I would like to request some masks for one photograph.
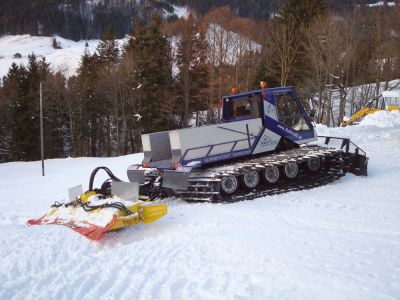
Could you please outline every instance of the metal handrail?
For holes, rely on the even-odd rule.
[[[182,160],[186,160],[185,159],[189,151],[198,150],[204,148],[209,148],[205,157],[203,158],[206,158],[210,156],[210,154],[214,148],[214,147],[233,143],[233,145],[228,153],[233,152],[233,149],[236,147],[237,143],[244,141],[248,141],[248,138],[244,138],[246,139],[243,139],[232,141],[209,145],[198,147],[187,149],[182,157]],[[253,145],[253,144],[248,147],[249,148],[242,149],[240,150],[245,150],[250,149]],[[254,136],[252,139],[256,140],[256,138]]]
[[[360,155],[366,156],[366,152],[358,146],[351,141],[350,138],[335,137],[329,136],[316,136],[319,138],[325,138],[325,142],[324,143],[325,145],[329,145],[330,140],[334,139],[337,140],[342,140],[342,143],[341,148],[342,150],[345,146],[346,153],[349,153],[350,149],[350,145],[353,145],[355,149],[355,154],[359,155],[361,153],[359,153],[361,150],[362,154]]]

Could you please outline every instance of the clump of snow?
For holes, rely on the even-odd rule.
[[[382,110],[384,111],[379,111],[369,115],[365,116],[363,120],[359,123],[359,126],[375,126],[383,128],[388,127],[393,127],[400,126],[400,111],[396,110],[391,112]]]
[[[85,227],[89,227],[90,225],[94,225],[102,227],[105,227],[112,221],[113,217],[117,215],[118,209],[113,207],[106,207],[88,212],[79,205],[63,205],[56,208],[52,208],[45,216],[43,219],[43,223],[51,224],[55,222],[59,224],[65,224],[72,223],[78,226]],[[125,200],[117,196],[105,199],[101,199],[96,195],[89,197],[87,205],[89,206],[95,206],[119,202],[128,207],[139,202]]]
[[[88,227],[92,224],[101,227],[106,227],[112,220],[118,209],[112,208],[106,208],[99,210],[91,212],[87,212],[80,206],[59,206],[61,207],[51,209],[45,216],[43,219],[43,224],[50,224],[55,222],[58,224],[68,224],[72,222],[74,225],[82,227]]]

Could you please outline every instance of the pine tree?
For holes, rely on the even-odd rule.
[[[2,82],[3,78],[0,81],[0,162],[9,160],[10,140],[10,134],[9,130],[10,116],[9,112],[10,102],[10,98],[6,97],[4,89],[2,86]]]
[[[23,65],[19,67],[13,62],[4,80],[4,92],[11,102],[9,109],[10,113],[10,122],[9,126],[10,134],[10,159],[15,160],[28,160],[30,157],[30,143],[26,140],[31,134],[31,118],[30,109],[27,97],[28,86],[27,71]]]
[[[27,76],[27,98],[29,110],[30,118],[29,126],[30,128],[30,133],[25,136],[26,142],[29,145],[30,149],[28,157],[29,160],[35,160],[40,158],[40,125],[39,96],[39,90],[40,82],[45,80],[50,74],[49,65],[44,58],[38,61],[34,54],[28,55]]]
[[[63,137],[60,133],[60,130],[65,124],[64,120],[53,114],[56,109],[63,110],[57,100],[61,98],[61,94],[54,94],[54,89],[48,88],[53,79],[49,66],[45,59],[37,60],[35,55],[30,55],[28,59],[28,63],[27,67],[12,64],[4,82],[4,95],[10,100],[9,113],[9,121],[8,126],[10,133],[10,151],[11,159],[18,160],[36,160],[40,158],[39,97],[39,83],[42,82],[44,87],[43,98],[44,126],[45,140],[44,138],[45,154],[46,158],[58,157],[63,154]],[[61,86],[65,86],[64,81]]]
[[[172,101],[172,64],[170,44],[166,36],[161,33],[161,24],[159,18],[153,18],[152,22],[144,29],[138,25],[125,50],[126,54],[132,56],[135,62],[135,68],[133,71],[132,77],[137,85],[136,90],[137,95],[136,100],[137,113],[141,115],[141,130],[146,131],[158,131],[167,129],[173,126],[173,114],[171,105]]]
[[[65,95],[66,81],[63,75],[60,73],[53,74],[49,73],[43,81],[42,79],[43,95],[43,113],[44,117],[43,121],[44,127],[44,152],[46,158],[51,158],[62,157],[67,154],[68,136],[69,121],[67,115],[65,100]]]
[[[196,112],[196,125],[198,125],[199,119],[198,111],[207,109],[207,100],[208,75],[207,54],[208,46],[203,32],[199,32],[198,27],[194,18],[191,14],[188,19],[182,24],[182,32],[178,42],[177,65],[179,69],[178,80],[178,87],[179,91],[178,100],[183,99],[183,107],[180,127],[188,127],[193,112]]]
[[[119,56],[119,51],[118,44],[115,40],[111,27],[109,27],[106,32],[102,37],[97,47],[97,52],[99,61],[104,67],[108,69],[112,65],[117,63]]]
[[[97,152],[98,128],[97,122],[100,108],[98,104],[98,99],[96,91],[97,69],[98,56],[95,54],[85,53],[82,57],[77,73],[78,73],[73,89],[76,94],[75,108],[74,133],[74,143],[73,147],[75,152],[74,154],[80,156],[85,155],[96,156]]]
[[[98,79],[96,83],[96,90],[98,95],[99,103],[98,103],[100,115],[100,131],[105,133],[99,135],[99,150],[107,154],[107,156],[111,156],[113,151],[112,146],[112,141],[115,134],[116,138],[117,153],[119,153],[119,105],[117,97],[117,90],[118,86],[117,77],[117,71],[119,59],[119,51],[118,44],[115,40],[111,28],[109,28],[103,36],[97,48],[98,60],[97,72],[98,74]]]
[[[278,20],[282,22],[286,22],[290,19],[293,20],[295,28],[303,25],[309,25],[311,21],[315,19],[315,17],[323,13],[326,9],[326,4],[324,0],[305,0],[301,1],[295,0],[290,0],[279,8]]]

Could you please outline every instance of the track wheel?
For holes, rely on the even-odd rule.
[[[285,164],[284,169],[285,176],[289,179],[293,179],[297,176],[299,169],[297,163],[293,161],[290,161]]]
[[[264,173],[264,178],[267,183],[272,184],[276,183],[278,181],[280,174],[279,170],[277,166],[266,166]]]
[[[321,166],[321,161],[319,157],[311,157],[307,162],[307,167],[310,171],[315,172],[319,170]]]
[[[256,170],[252,170],[245,173],[244,172],[243,179],[243,185],[248,189],[252,189],[256,187],[259,183],[260,179],[258,172]]]
[[[227,175],[229,176],[223,176],[221,179],[221,189],[224,194],[230,195],[235,193],[238,188],[238,181],[236,177],[232,175]]]

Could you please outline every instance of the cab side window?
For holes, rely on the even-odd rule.
[[[290,92],[275,92],[275,98],[277,109],[278,117],[278,121],[291,128],[297,131],[302,131],[310,129],[306,122],[304,117],[298,106],[292,93]]]
[[[228,100],[228,113],[227,118],[260,118],[260,112],[261,100],[259,96],[255,95],[251,95],[251,96],[242,99],[234,100]]]

